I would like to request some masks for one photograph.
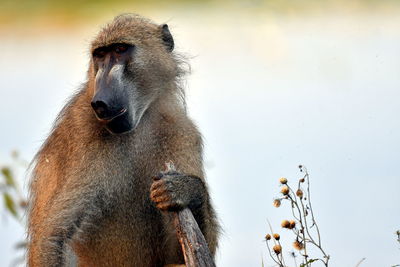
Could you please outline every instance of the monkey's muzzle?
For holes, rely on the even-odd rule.
[[[107,123],[121,116],[127,112],[127,108],[118,109],[114,109],[109,107],[105,102],[101,101],[92,101],[91,103],[92,107],[95,112],[97,119],[101,122]]]

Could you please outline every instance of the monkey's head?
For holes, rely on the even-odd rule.
[[[173,38],[166,24],[159,25],[135,15],[125,14],[116,17],[112,22],[102,29],[93,42],[91,48],[91,58],[89,74],[91,83],[88,90],[92,97],[91,104],[98,120],[103,123],[110,132],[116,134],[123,133],[133,130],[139,123],[143,115],[152,103],[172,88],[179,73],[179,69],[173,53],[174,43]]]

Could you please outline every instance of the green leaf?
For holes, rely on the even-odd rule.
[[[5,179],[7,185],[15,188],[16,186],[16,184],[15,184],[13,176],[10,168],[6,167],[3,167],[1,170],[1,172],[3,175]]]
[[[4,200],[5,205],[8,210],[13,216],[18,217],[18,216],[14,200],[12,198],[8,193],[5,193],[3,194]]]
[[[319,259],[311,259],[309,260],[305,263],[301,264],[300,267],[305,267],[309,264],[314,262],[318,260]]]

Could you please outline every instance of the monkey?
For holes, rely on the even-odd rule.
[[[216,253],[220,228],[211,200],[206,181],[203,163],[203,144],[202,137],[197,127],[187,114],[182,79],[187,72],[184,67],[185,61],[174,49],[174,40],[167,24],[159,24],[135,14],[123,14],[116,17],[102,28],[91,43],[89,66],[86,81],[69,100],[59,114],[50,133],[33,160],[29,190],[27,265],[32,267],[43,266],[66,266],[73,264],[80,266],[129,266],[154,267],[185,263],[173,224],[173,211],[190,208],[203,234],[213,257]],[[171,161],[175,164],[176,170],[162,171],[165,163]]]

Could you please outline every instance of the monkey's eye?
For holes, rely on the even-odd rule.
[[[95,49],[93,53],[93,57],[98,58],[103,58],[106,54],[107,53],[106,49],[102,48],[99,48]]]
[[[121,54],[127,51],[130,46],[131,45],[125,44],[117,44],[114,46],[114,50],[117,54]]]

